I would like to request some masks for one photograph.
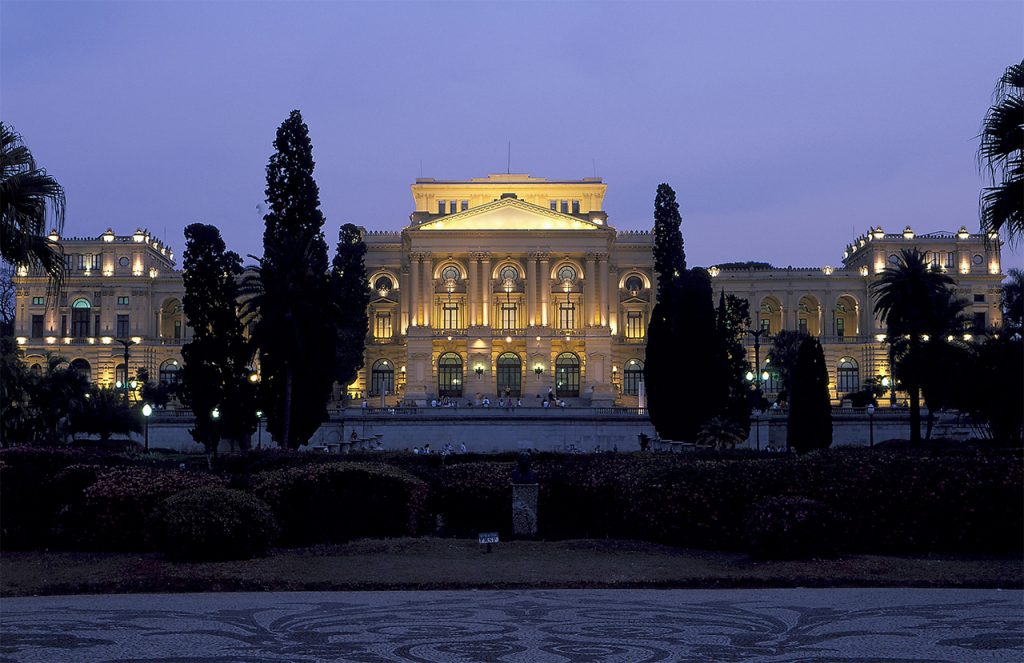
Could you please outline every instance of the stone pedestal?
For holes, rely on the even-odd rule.
[[[528,484],[512,483],[513,492],[512,501],[513,531],[514,537],[518,539],[533,538],[537,537],[537,515],[539,488],[538,484]]]

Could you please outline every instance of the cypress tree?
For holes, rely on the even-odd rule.
[[[788,447],[800,453],[818,449],[826,449],[832,445],[832,427],[831,404],[828,388],[828,373],[822,346],[815,337],[806,337],[801,344],[792,377],[788,420],[787,441]]]
[[[657,278],[657,303],[666,303],[673,291],[678,288],[678,282],[686,268],[685,255],[680,227],[681,218],[675,192],[669,184],[663,183],[657,187],[654,214],[654,268]]]
[[[193,330],[192,339],[182,347],[183,360],[181,396],[183,403],[192,408],[196,426],[190,431],[196,441],[204,445],[208,453],[215,454],[221,436],[245,444],[257,424],[255,415],[256,389],[249,379],[251,354],[243,335],[243,326],[236,313],[238,302],[238,278],[242,271],[240,258],[235,252],[227,251],[219,230],[215,226],[196,223],[185,228],[186,247],[183,256],[184,311]],[[217,419],[211,415],[215,408],[220,411]]]
[[[364,260],[366,248],[360,229],[353,224],[344,224],[340,230],[336,253],[332,264],[331,281],[337,307],[337,339],[335,355],[335,379],[344,388],[353,382],[363,364],[368,321],[367,309],[370,297]]]
[[[260,262],[258,283],[254,283],[248,308],[257,313],[254,337],[260,352],[262,395],[268,430],[280,445],[295,448],[306,443],[325,418],[334,378],[336,335],[334,327],[337,307],[330,288],[326,244],[322,230],[324,217],[319,207],[319,190],[313,178],[314,164],[308,130],[298,110],[293,112],[279,128],[267,169],[266,193],[269,210],[265,217],[264,256]]]

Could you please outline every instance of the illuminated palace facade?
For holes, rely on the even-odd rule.
[[[459,181],[419,179],[411,186],[416,207],[402,231],[366,231],[366,264],[371,294],[365,364],[347,393],[376,405],[454,400],[463,404],[487,396],[493,401],[507,393],[534,407],[549,390],[576,405],[637,406],[644,361],[646,329],[654,302],[653,233],[615,230],[602,208],[606,185],[598,178],[551,180],[512,173]],[[998,242],[966,231],[917,235],[909,228],[894,234],[875,227],[848,247],[839,267],[710,269],[715,288],[749,300],[753,330],[764,330],[756,353],[753,334],[748,336],[749,360],[768,376],[764,386],[769,395],[779,388],[770,365],[765,364],[771,336],[782,329],[799,330],[820,338],[825,350],[834,401],[863,387],[866,379],[890,376],[883,327],[872,313],[869,286],[903,248],[916,247],[956,279],[976,329],[1000,325],[999,294],[1002,275]],[[118,338],[131,340],[131,373],[144,366],[156,380],[177,381],[181,345],[191,335],[181,309],[182,285],[169,248],[140,229],[134,235],[62,240],[68,259],[68,286],[57,307],[47,306],[45,279],[21,274],[17,279],[16,335],[30,365],[42,365],[46,352],[55,350],[101,385],[115,385],[124,356]],[[680,352],[700,352],[701,348],[680,348]]]

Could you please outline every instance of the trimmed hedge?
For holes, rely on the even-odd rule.
[[[181,491],[164,500],[156,509],[151,519],[152,529],[157,532],[158,546],[169,558],[180,560],[226,560],[245,559],[265,555],[278,533],[278,528],[270,508],[262,501],[250,494],[240,491],[221,488],[198,488]]]
[[[829,508],[817,501],[796,497],[778,497],[765,500],[754,507],[746,524],[747,550],[752,558],[780,560],[835,556],[841,548],[841,531],[837,526],[836,518]]]
[[[381,463],[342,463],[314,464],[258,474],[251,479],[251,490],[270,505],[282,529],[282,541],[289,545],[306,545],[316,543],[338,543],[361,537],[413,536],[426,530],[426,507],[428,488],[426,484],[408,473]]]
[[[158,470],[134,467],[106,469],[100,472],[93,484],[84,489],[80,508],[71,508],[68,515],[72,530],[83,533],[76,543],[82,547],[103,550],[147,550],[154,548],[154,532],[148,527],[151,514],[163,500],[181,491],[199,488],[220,487],[225,484],[224,479],[212,475],[171,470]]]

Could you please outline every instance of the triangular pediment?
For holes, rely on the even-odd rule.
[[[410,229],[424,231],[495,230],[499,231],[520,230],[558,231],[563,230],[596,230],[606,227],[600,224],[512,198],[504,198],[471,209],[425,222]]]

